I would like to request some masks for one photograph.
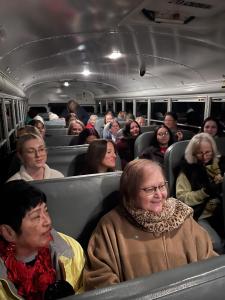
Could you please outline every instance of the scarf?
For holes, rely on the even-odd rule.
[[[43,299],[45,291],[49,285],[55,282],[56,276],[56,272],[52,265],[51,256],[49,248],[40,248],[36,257],[31,263],[25,263],[16,259],[15,254],[15,245],[11,243],[8,243],[0,239],[0,256],[4,262],[7,272],[8,279],[14,284],[17,289],[18,295],[19,295],[27,300],[38,300]]]
[[[145,231],[150,232],[157,236],[158,236],[162,233],[172,231],[180,227],[184,222],[186,218],[193,214],[193,209],[182,202],[174,198],[168,198],[164,203],[162,211],[159,213],[155,213],[147,210],[130,207],[124,200],[122,205],[124,206],[126,215],[130,221],[140,228]]]

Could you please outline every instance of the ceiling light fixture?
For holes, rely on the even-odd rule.
[[[108,58],[113,59],[111,60],[120,59],[118,58],[122,57],[122,55],[120,51],[116,50],[114,50],[109,56],[108,54]]]
[[[70,83],[67,81],[66,81],[62,84],[66,87],[69,87]]]
[[[82,73],[82,75],[87,76],[88,76],[92,73],[87,69],[84,69]]]

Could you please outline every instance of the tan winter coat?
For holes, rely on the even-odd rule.
[[[184,204],[176,199],[170,198],[170,201],[176,201],[176,210],[171,218],[170,216],[165,223],[165,228],[161,226],[163,222],[160,222],[160,227],[153,223],[152,232],[145,231],[138,225],[129,221],[125,216],[123,208],[117,207],[104,216],[99,223],[89,242],[88,251],[89,262],[84,271],[84,284],[85,290],[89,290],[102,287],[158,272],[165,270],[172,269],[192,262],[196,262],[217,255],[213,250],[211,242],[207,232],[194,221],[192,217],[192,210]],[[175,225],[176,229],[167,228]],[[183,212],[184,208],[187,211],[186,216]],[[156,233],[157,227],[160,233]],[[178,222],[181,225],[177,226]]]

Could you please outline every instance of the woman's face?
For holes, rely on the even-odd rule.
[[[100,169],[105,169],[106,171],[109,167],[110,168],[114,169],[116,164],[116,155],[114,147],[112,143],[110,142],[107,143],[107,148],[106,153],[101,163]]]
[[[168,131],[165,127],[160,128],[157,132],[157,140],[160,146],[168,146],[169,138],[170,140],[170,135]]]
[[[19,155],[26,169],[36,169],[44,167],[45,164],[47,160],[47,154],[44,142],[41,138],[35,138],[27,141],[23,144],[21,152]]]
[[[164,119],[164,124],[170,129],[176,128],[177,123],[175,119],[171,116],[170,115],[166,115]]]
[[[109,114],[105,116],[105,122],[106,124],[112,121],[113,120],[113,116],[110,114]]]
[[[206,164],[210,161],[212,160],[213,156],[213,151],[211,143],[205,141],[200,143],[198,150],[197,150],[195,155],[198,161],[204,164]]]
[[[214,120],[210,120],[206,122],[203,129],[204,132],[209,134],[214,137],[217,133],[218,129],[216,122],[212,121]]]
[[[140,126],[145,126],[145,119],[142,117],[138,117],[136,120]]]
[[[41,247],[48,247],[51,240],[52,240],[51,231],[51,220],[45,203],[40,203],[34,208],[28,211],[22,221],[21,228],[21,233],[16,235],[15,241],[16,247],[16,251],[18,255],[28,256],[34,253]]]
[[[44,125],[40,122],[36,124],[38,125],[34,126],[37,127],[41,134],[42,138],[46,137],[45,136],[45,130],[46,132]]]
[[[94,126],[96,122],[97,118],[96,116],[91,116],[89,120],[89,123]]]
[[[74,122],[71,124],[70,131],[71,135],[79,135],[81,131],[82,132],[83,131],[83,127],[78,123]]]
[[[156,213],[160,213],[167,198],[167,186],[164,178],[162,172],[159,167],[154,165],[149,167],[149,165],[143,168],[144,175],[137,195],[136,206],[138,208],[150,211]]]
[[[120,126],[119,125],[117,122],[113,122],[110,130],[113,135],[114,135],[120,130]]]
[[[130,132],[131,136],[135,137],[139,135],[140,131],[138,125],[134,122],[133,121],[130,125]]]

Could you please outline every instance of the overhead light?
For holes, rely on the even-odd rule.
[[[76,48],[80,51],[82,51],[86,49],[86,46],[83,44],[80,45]]]
[[[89,76],[91,72],[87,69],[83,69],[85,70],[82,72],[82,75],[87,76]]]
[[[62,84],[66,87],[67,87],[71,84],[67,81],[66,81]]]
[[[108,58],[113,59],[114,60],[119,58],[123,56],[122,55],[120,51],[114,50],[109,56],[108,54]]]

